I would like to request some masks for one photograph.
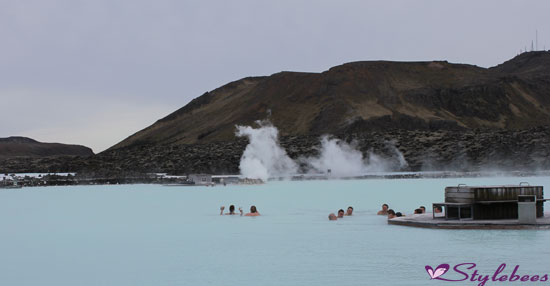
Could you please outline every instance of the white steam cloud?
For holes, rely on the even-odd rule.
[[[311,173],[322,173],[327,172],[330,168],[331,172],[331,175],[338,176],[351,176],[361,174],[367,172],[367,166],[364,161],[363,154],[359,151],[355,149],[350,145],[337,139],[331,139],[326,135],[321,138],[321,145],[320,152],[318,157],[303,158],[302,161],[311,167],[309,171]]]
[[[278,139],[278,130],[268,122],[257,121],[259,128],[253,128],[249,126],[237,126],[236,136],[247,136],[250,142],[247,146],[240,161],[240,172],[244,177],[266,180],[271,177],[287,176],[297,174],[299,169],[299,164],[305,168],[304,172],[310,174],[328,173],[330,169],[330,175],[336,177],[344,177],[364,175],[368,173],[383,172],[402,169],[407,166],[404,156],[393,144],[389,143],[389,148],[394,154],[389,158],[369,152],[366,158],[353,144],[349,144],[339,139],[326,136],[321,137],[321,145],[317,156],[299,158],[296,162],[291,159],[280,145]]]
[[[256,121],[261,126],[255,129],[249,126],[237,126],[236,136],[247,136],[250,142],[247,146],[241,158],[239,167],[242,175],[248,178],[261,179],[265,181],[270,177],[279,176],[286,176],[297,173],[298,167],[296,163],[289,157],[284,149],[280,145],[278,141],[278,130],[268,122],[264,122]]]
[[[384,172],[405,168],[407,165],[403,155],[395,146],[388,143],[395,158],[387,158],[376,154],[372,152],[368,152],[366,159],[361,151],[357,150],[355,144],[349,144],[344,141],[325,135],[321,137],[321,148],[318,156],[305,158],[301,158],[300,161],[309,167],[308,173],[323,173],[328,172],[329,168],[332,176],[339,177],[357,176],[369,173]]]

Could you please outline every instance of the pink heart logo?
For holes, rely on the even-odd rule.
[[[425,268],[429,275],[431,279],[436,279],[448,271],[450,267],[449,264],[442,264],[438,266],[437,266],[435,270],[431,267],[428,265],[425,266]]]

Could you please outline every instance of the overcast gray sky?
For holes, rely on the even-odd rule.
[[[23,135],[42,141],[81,144],[100,152],[182,106],[203,93],[245,76],[268,75],[284,70],[321,72],[333,66],[352,61],[381,59],[402,61],[441,60],[490,67],[512,58],[524,47],[529,48],[538,28],[539,48],[550,47],[550,1],[440,1],[344,1],[256,0],[188,1],[96,0],[92,1],[0,0],[0,137]]]

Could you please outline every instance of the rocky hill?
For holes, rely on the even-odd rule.
[[[267,114],[283,136],[295,136],[380,131],[392,129],[411,130],[450,130],[473,129],[516,130],[548,125],[550,121],[550,52],[528,52],[498,66],[487,69],[475,66],[437,61],[431,62],[389,62],[385,61],[355,62],[334,67],[322,73],[281,72],[267,77],[253,77],[241,79],[204,94],[180,109],[115,145],[111,149],[141,145],[173,145],[217,142],[235,139],[235,125],[250,125],[256,120],[266,118]]]
[[[488,69],[475,66],[437,61],[431,62],[393,62],[381,61],[348,63],[321,73],[282,72],[266,77],[249,77],[230,83],[194,99],[190,103],[101,153],[87,158],[75,157],[0,159],[0,168],[11,172],[48,171],[65,171],[80,172],[101,177],[132,173],[161,172],[180,174],[199,172],[230,174],[239,173],[239,161],[249,140],[235,136],[235,125],[252,125],[256,120],[268,118],[280,130],[281,144],[292,159],[319,153],[319,135],[331,134],[347,142],[352,142],[366,156],[371,152],[390,159],[398,150],[407,162],[406,170],[419,170],[550,169],[550,52],[527,52],[499,65]]]
[[[35,158],[42,157],[69,156],[90,156],[94,155],[93,151],[87,147],[79,145],[72,145],[57,143],[43,143],[27,137],[14,137],[0,138],[0,158],[2,159],[20,157],[31,157]]]
[[[400,171],[443,170],[470,171],[489,170],[550,170],[550,126],[523,130],[503,130],[499,131],[489,130],[391,130],[342,134],[339,138],[347,142],[353,142],[364,155],[372,152],[388,159],[395,155],[393,147],[397,148],[403,155],[407,162],[408,166]],[[218,174],[239,174],[239,161],[249,140],[242,138],[234,140],[200,144],[160,145],[145,145],[121,148],[106,151],[91,157],[23,157],[0,160],[0,172],[78,172],[93,177],[114,177],[147,173],[162,173],[183,174],[199,172]],[[295,159],[301,156],[313,156],[319,153],[320,140],[318,136],[285,136],[281,138],[281,144],[291,158]]]

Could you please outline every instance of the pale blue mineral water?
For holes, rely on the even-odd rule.
[[[423,204],[431,213],[431,203],[444,201],[444,187],[463,183],[471,185],[517,184],[526,180],[532,185],[550,186],[550,177],[527,178],[486,178],[304,181],[271,181],[264,185],[246,186],[233,185],[210,187],[165,187],[157,185],[42,187],[0,191],[0,285],[243,285],[478,285],[472,282],[458,283],[431,280],[425,270],[426,265],[436,266],[443,263],[455,264],[469,262],[477,263],[479,271],[493,272],[502,263],[517,265],[527,274],[550,273],[550,230],[439,230],[387,225],[386,218],[375,214],[382,203],[388,203],[392,209],[408,214]],[[230,203],[248,210],[253,203],[263,216],[257,217],[219,216],[219,207],[225,204],[227,212]],[[355,207],[354,216],[335,221],[328,221],[327,214],[349,206]],[[485,285],[499,285],[503,283],[490,282]],[[516,282],[512,285],[533,285],[537,283],[521,284]]]

